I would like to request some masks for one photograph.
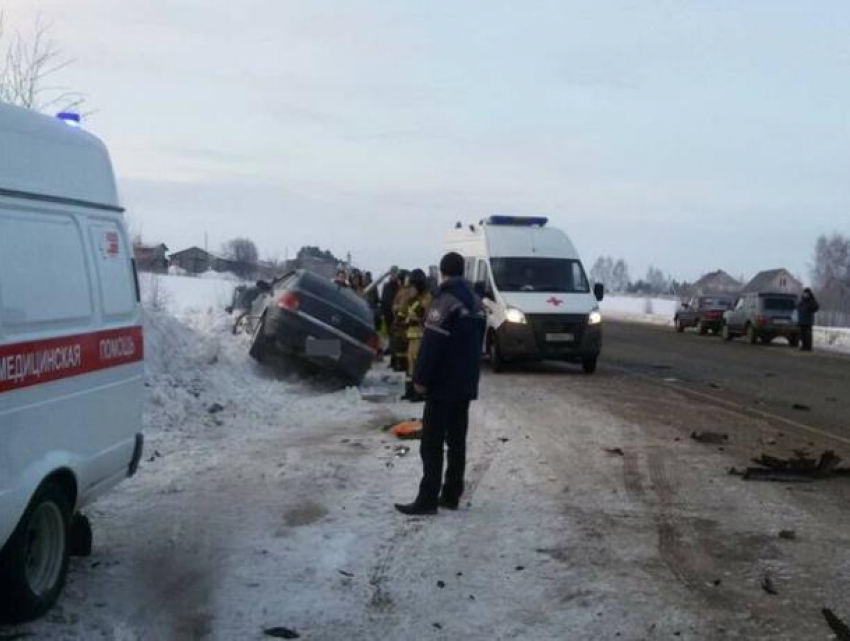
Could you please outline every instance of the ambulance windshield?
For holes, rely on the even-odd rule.
[[[490,258],[493,277],[497,288],[503,292],[540,292],[585,293],[590,291],[588,281],[580,261],[575,259],[520,257]]]

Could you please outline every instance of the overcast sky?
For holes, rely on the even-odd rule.
[[[625,257],[638,277],[651,263],[678,277],[692,279],[719,266],[736,275],[784,265],[806,278],[815,236],[824,231],[850,232],[850,11],[849,2],[648,0],[644,2],[321,0],[0,0],[15,28],[29,29],[38,13],[53,26],[54,39],[75,63],[60,79],[87,94],[94,112],[85,125],[109,144],[132,221],[148,241],[165,241],[172,250],[203,243],[206,230],[211,250],[235,235],[253,237],[263,254],[282,257],[304,244],[318,244],[374,270],[395,263],[410,267],[437,262],[446,230],[457,220],[471,222],[493,213],[545,214],[570,234],[588,264],[601,254]]]

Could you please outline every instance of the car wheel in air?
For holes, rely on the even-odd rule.
[[[69,499],[61,487],[54,483],[47,483],[38,490],[0,555],[0,619],[11,622],[23,622],[42,616],[54,604],[62,590],[67,575],[69,556],[68,537],[71,520],[71,509]]]
[[[234,322],[232,329],[232,334],[237,335],[247,331],[247,327],[248,313],[244,312],[238,316]]]
[[[583,371],[587,374],[592,374],[596,371],[598,358],[595,355],[594,357],[586,358],[582,360],[582,367]]]
[[[268,351],[268,342],[265,333],[265,327],[264,316],[256,323],[249,350],[249,355],[260,363],[266,358]]]

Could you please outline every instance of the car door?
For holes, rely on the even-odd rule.
[[[745,314],[745,308],[748,298],[743,297],[738,299],[735,305],[729,314],[727,323],[730,329],[737,331],[743,328],[744,323],[743,319]]]

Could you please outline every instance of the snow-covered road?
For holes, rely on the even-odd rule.
[[[392,502],[412,499],[421,471],[416,446],[405,457],[380,426],[419,414],[421,405],[364,402],[355,390],[327,391],[305,381],[278,379],[246,358],[245,339],[229,336],[228,317],[213,310],[148,314],[149,397],[145,417],[148,447],[140,473],[89,510],[97,534],[94,556],[73,561],[68,586],[58,606],[42,622],[0,631],[0,639],[18,634],[54,639],[262,639],[266,628],[287,627],[306,639],[716,639],[829,639],[819,608],[830,607],[847,616],[850,536],[847,485],[839,480],[810,485],[748,483],[727,474],[729,466],[742,465],[769,442],[774,453],[827,447],[780,425],[694,400],[662,382],[604,367],[592,378],[564,365],[541,366],[483,379],[482,400],[474,406],[470,434],[469,489],[460,511],[428,519],[407,519],[393,511]],[[732,435],[720,448],[689,440],[691,431],[720,428]],[[761,586],[767,576],[779,595],[769,595]],[[778,537],[780,530],[795,530],[795,541]]]

